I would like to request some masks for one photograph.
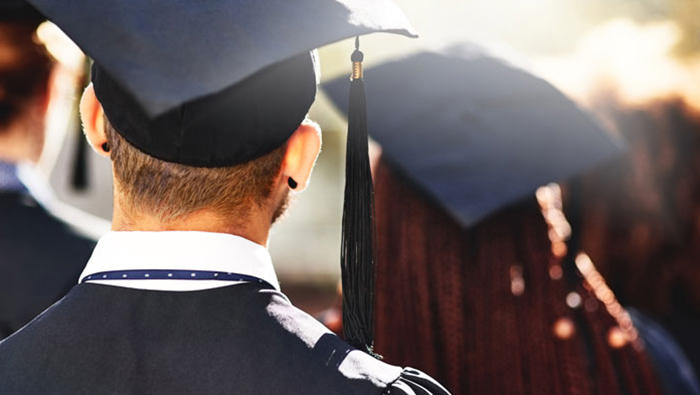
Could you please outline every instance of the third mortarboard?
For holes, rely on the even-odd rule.
[[[414,36],[404,14],[389,0],[279,0],[257,1],[231,0],[150,0],[128,1],[106,0],[29,0],[35,6],[69,35],[94,61],[92,78],[96,93],[110,122],[127,141],[147,154],[166,161],[201,167],[231,166],[257,158],[282,145],[303,121],[315,97],[317,76],[314,48],[346,38],[381,31]],[[354,70],[351,85],[354,107],[349,135],[342,259],[346,322],[346,339],[355,346],[365,349],[372,344],[371,275],[366,274],[371,266],[371,181],[369,173],[360,51],[356,51],[352,58]]]
[[[367,70],[368,83],[368,118],[370,135],[381,145],[383,156],[450,213],[462,226],[469,227],[494,212],[535,191],[539,186],[571,177],[622,151],[622,142],[615,139],[563,94],[544,80],[489,55],[474,45],[457,45],[442,52],[423,52]],[[332,80],[322,86],[337,105],[344,107],[348,103],[340,80]]]

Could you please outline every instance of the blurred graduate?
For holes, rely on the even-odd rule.
[[[0,279],[0,339],[11,334],[68,292],[74,285],[94,246],[94,242],[75,233],[65,224],[51,215],[38,201],[18,175],[20,166],[26,170],[34,166],[39,159],[44,145],[47,114],[53,74],[56,64],[42,43],[38,42],[36,32],[38,26],[44,19],[35,9],[22,1],[11,0],[0,3],[0,269],[4,274]]]
[[[570,243],[571,228],[563,214],[559,186],[545,184],[569,179],[621,154],[623,145],[549,83],[492,55],[473,44],[463,44],[435,52],[421,52],[365,70],[372,83],[367,85],[369,134],[378,142],[375,170],[378,251],[377,274],[376,350],[392,363],[413,362],[458,394],[661,394],[663,374],[675,369],[664,389],[673,394],[693,394],[697,384],[693,376],[683,377],[681,361],[669,352],[663,356],[666,371],[656,370],[643,345],[668,348],[671,343],[661,335],[643,339],[628,313],[622,308],[591,262]],[[341,78],[322,85],[341,110],[348,105]],[[429,78],[414,78],[429,73]]]
[[[371,223],[371,180],[369,171],[360,50],[352,53],[353,80],[350,84],[354,115],[349,134],[342,263],[347,299],[344,307],[349,321],[344,341],[298,309],[281,292],[267,248],[270,226],[285,210],[289,195],[305,189],[321,146],[320,129],[305,117],[317,91],[318,67],[313,47],[378,30],[413,35],[401,11],[389,1],[277,1],[255,2],[224,0],[206,2],[159,0],[133,2],[32,0],[33,4],[73,38],[94,60],[91,85],[85,90],[80,107],[86,136],[95,151],[112,160],[114,179],[113,231],[100,239],[77,284],[66,297],[0,345],[0,393],[87,393],[386,394],[447,394],[442,386],[418,370],[387,365],[372,356],[371,294],[366,275],[372,266]]]

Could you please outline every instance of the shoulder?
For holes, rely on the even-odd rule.
[[[281,292],[243,285],[192,293],[172,293],[137,291],[97,285],[82,285],[74,288],[65,298],[0,345],[0,391],[13,393],[12,389],[33,387],[68,388],[78,381],[87,388],[101,389],[106,379],[122,389],[130,386],[114,372],[127,372],[135,377],[146,377],[163,392],[163,388],[208,388],[212,394],[224,388],[206,379],[213,375],[238,378],[241,394],[317,394],[340,393],[344,394],[439,395],[448,394],[433,380],[414,369],[405,369],[382,362],[350,346],[309,315],[293,306]],[[35,379],[36,366],[43,366],[41,379]],[[168,356],[155,363],[154,355],[163,358],[162,350],[167,350]],[[153,336],[166,330],[169,336]],[[145,371],[136,366],[149,366]],[[207,336],[193,336],[205,332]]]
[[[94,242],[76,234],[67,226],[51,216],[28,195],[0,193],[0,267],[3,271],[0,282],[0,339],[16,330],[68,292],[74,286],[85,263],[88,260],[94,246]]]
[[[53,216],[40,205],[31,195],[23,193],[0,193],[0,211],[2,215],[4,226],[0,228],[0,233],[3,237],[0,242],[4,241],[8,244],[13,245],[18,242],[34,246],[40,245],[44,248],[38,249],[20,250],[25,253],[39,256],[50,256],[56,258],[56,253],[66,253],[60,256],[72,257],[74,260],[88,257],[96,242],[74,232],[69,226]]]
[[[378,394],[405,395],[439,395],[450,394],[447,390],[429,376],[415,369],[409,368],[403,368],[385,363],[361,351],[354,348],[334,334],[314,318],[292,305],[286,297],[281,293],[270,291],[270,302],[267,307],[267,311],[281,327],[293,334],[308,347],[308,351],[312,356],[315,364],[320,364],[323,368],[328,377],[335,377],[340,382],[352,386],[360,386],[360,384]]]

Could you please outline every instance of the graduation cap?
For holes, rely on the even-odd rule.
[[[94,60],[92,78],[95,90],[107,117],[118,132],[135,147],[158,159],[193,166],[212,167],[236,165],[261,156],[282,145],[303,121],[315,97],[318,78],[314,48],[346,38],[379,31],[415,36],[400,9],[389,0],[279,0],[257,1],[231,0],[143,0],[137,1],[79,0],[29,0],[63,30]],[[349,134],[342,263],[347,325],[346,340],[356,347],[366,349],[372,345],[371,258],[371,190],[361,74],[361,51],[352,54],[353,79],[350,83],[353,106]]]
[[[455,218],[464,227],[471,227],[490,214],[534,192],[540,186],[576,175],[623,150],[623,143],[602,129],[595,120],[549,83],[525,71],[487,54],[484,50],[470,44],[461,44],[440,52],[422,52],[366,70],[368,107],[369,135],[381,145],[383,157]],[[341,108],[348,107],[340,78],[321,85],[333,102]]]

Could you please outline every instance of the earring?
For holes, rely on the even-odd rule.
[[[296,181],[293,178],[289,177],[288,180],[288,184],[291,189],[296,189],[298,185]]]
[[[110,147],[108,143],[106,142],[102,144],[101,147],[102,148],[104,152],[108,152],[110,151]]]

